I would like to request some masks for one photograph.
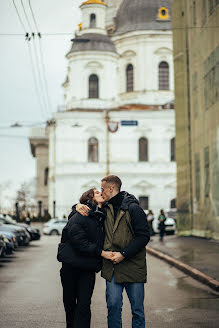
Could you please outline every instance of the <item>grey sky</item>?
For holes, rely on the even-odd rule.
[[[74,32],[81,19],[80,12],[78,8],[82,0],[31,0],[31,3],[39,30],[42,34],[41,43],[46,72],[49,93],[52,105],[52,109],[49,115],[41,108],[35,90],[30,55],[28,48],[28,41],[25,41],[24,35],[2,35],[5,34],[25,34],[20,23],[12,0],[0,0],[0,40],[1,44],[0,59],[0,93],[1,97],[0,118],[0,152],[1,156],[0,167],[0,185],[9,180],[13,180],[12,190],[20,183],[35,177],[35,161],[32,157],[27,137],[29,132],[29,128],[6,128],[16,122],[20,122],[24,124],[34,123],[46,121],[50,117],[51,113],[57,110],[57,106],[63,104],[63,95],[62,84],[66,78],[67,62],[65,56],[71,45],[70,39],[74,36]],[[29,41],[29,46],[33,57],[33,52],[37,48],[38,60],[40,64],[40,51],[38,39]],[[33,22],[29,5],[29,0],[22,0],[32,26],[32,31],[37,32]],[[23,10],[21,0],[14,0],[20,14],[23,22],[26,22]],[[59,35],[47,36],[43,33],[73,33],[69,35]],[[27,22],[25,30],[30,31]],[[37,65],[37,58],[35,62],[35,68]]]

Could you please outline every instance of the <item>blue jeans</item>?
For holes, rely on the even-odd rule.
[[[132,315],[132,328],[145,328],[144,302],[144,283],[115,283],[113,276],[112,282],[106,281],[106,299],[108,311],[108,328],[122,328],[122,318],[121,313],[122,315],[123,295],[122,296],[124,287],[127,294],[131,305]]]

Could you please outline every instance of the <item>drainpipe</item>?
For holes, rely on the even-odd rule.
[[[108,127],[109,117],[109,112],[106,108],[105,115],[106,131],[106,175],[107,177],[110,173],[110,156],[109,149],[110,151],[109,142],[109,131]]]
[[[189,140],[188,138],[189,144],[189,166],[190,186],[189,190],[190,196],[190,227],[192,233],[194,225],[194,221],[193,210],[194,210],[193,205],[193,185],[192,158],[192,145],[191,126],[191,114],[190,87],[190,69],[189,50],[188,32],[188,28],[186,25],[186,57],[187,77],[187,98],[188,118],[188,132]],[[186,12],[188,13],[188,8],[186,8]],[[185,1],[185,6],[187,5]]]

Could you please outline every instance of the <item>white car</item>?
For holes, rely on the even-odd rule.
[[[170,217],[167,216],[167,217],[165,221],[165,230],[166,234],[174,234],[176,230],[176,223],[174,219]],[[159,231],[158,227],[159,223],[158,218],[155,218],[152,223],[153,229],[155,233],[159,233]]]
[[[59,219],[55,218],[57,219],[52,219],[48,221],[48,222],[44,224],[43,229],[43,233],[46,235],[61,235],[63,229],[67,223],[67,220],[63,219]]]

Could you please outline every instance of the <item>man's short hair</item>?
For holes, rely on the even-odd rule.
[[[118,176],[112,175],[111,175],[104,177],[101,181],[103,182],[104,181],[109,184],[111,184],[115,185],[118,190],[120,191],[122,183],[122,182]]]

